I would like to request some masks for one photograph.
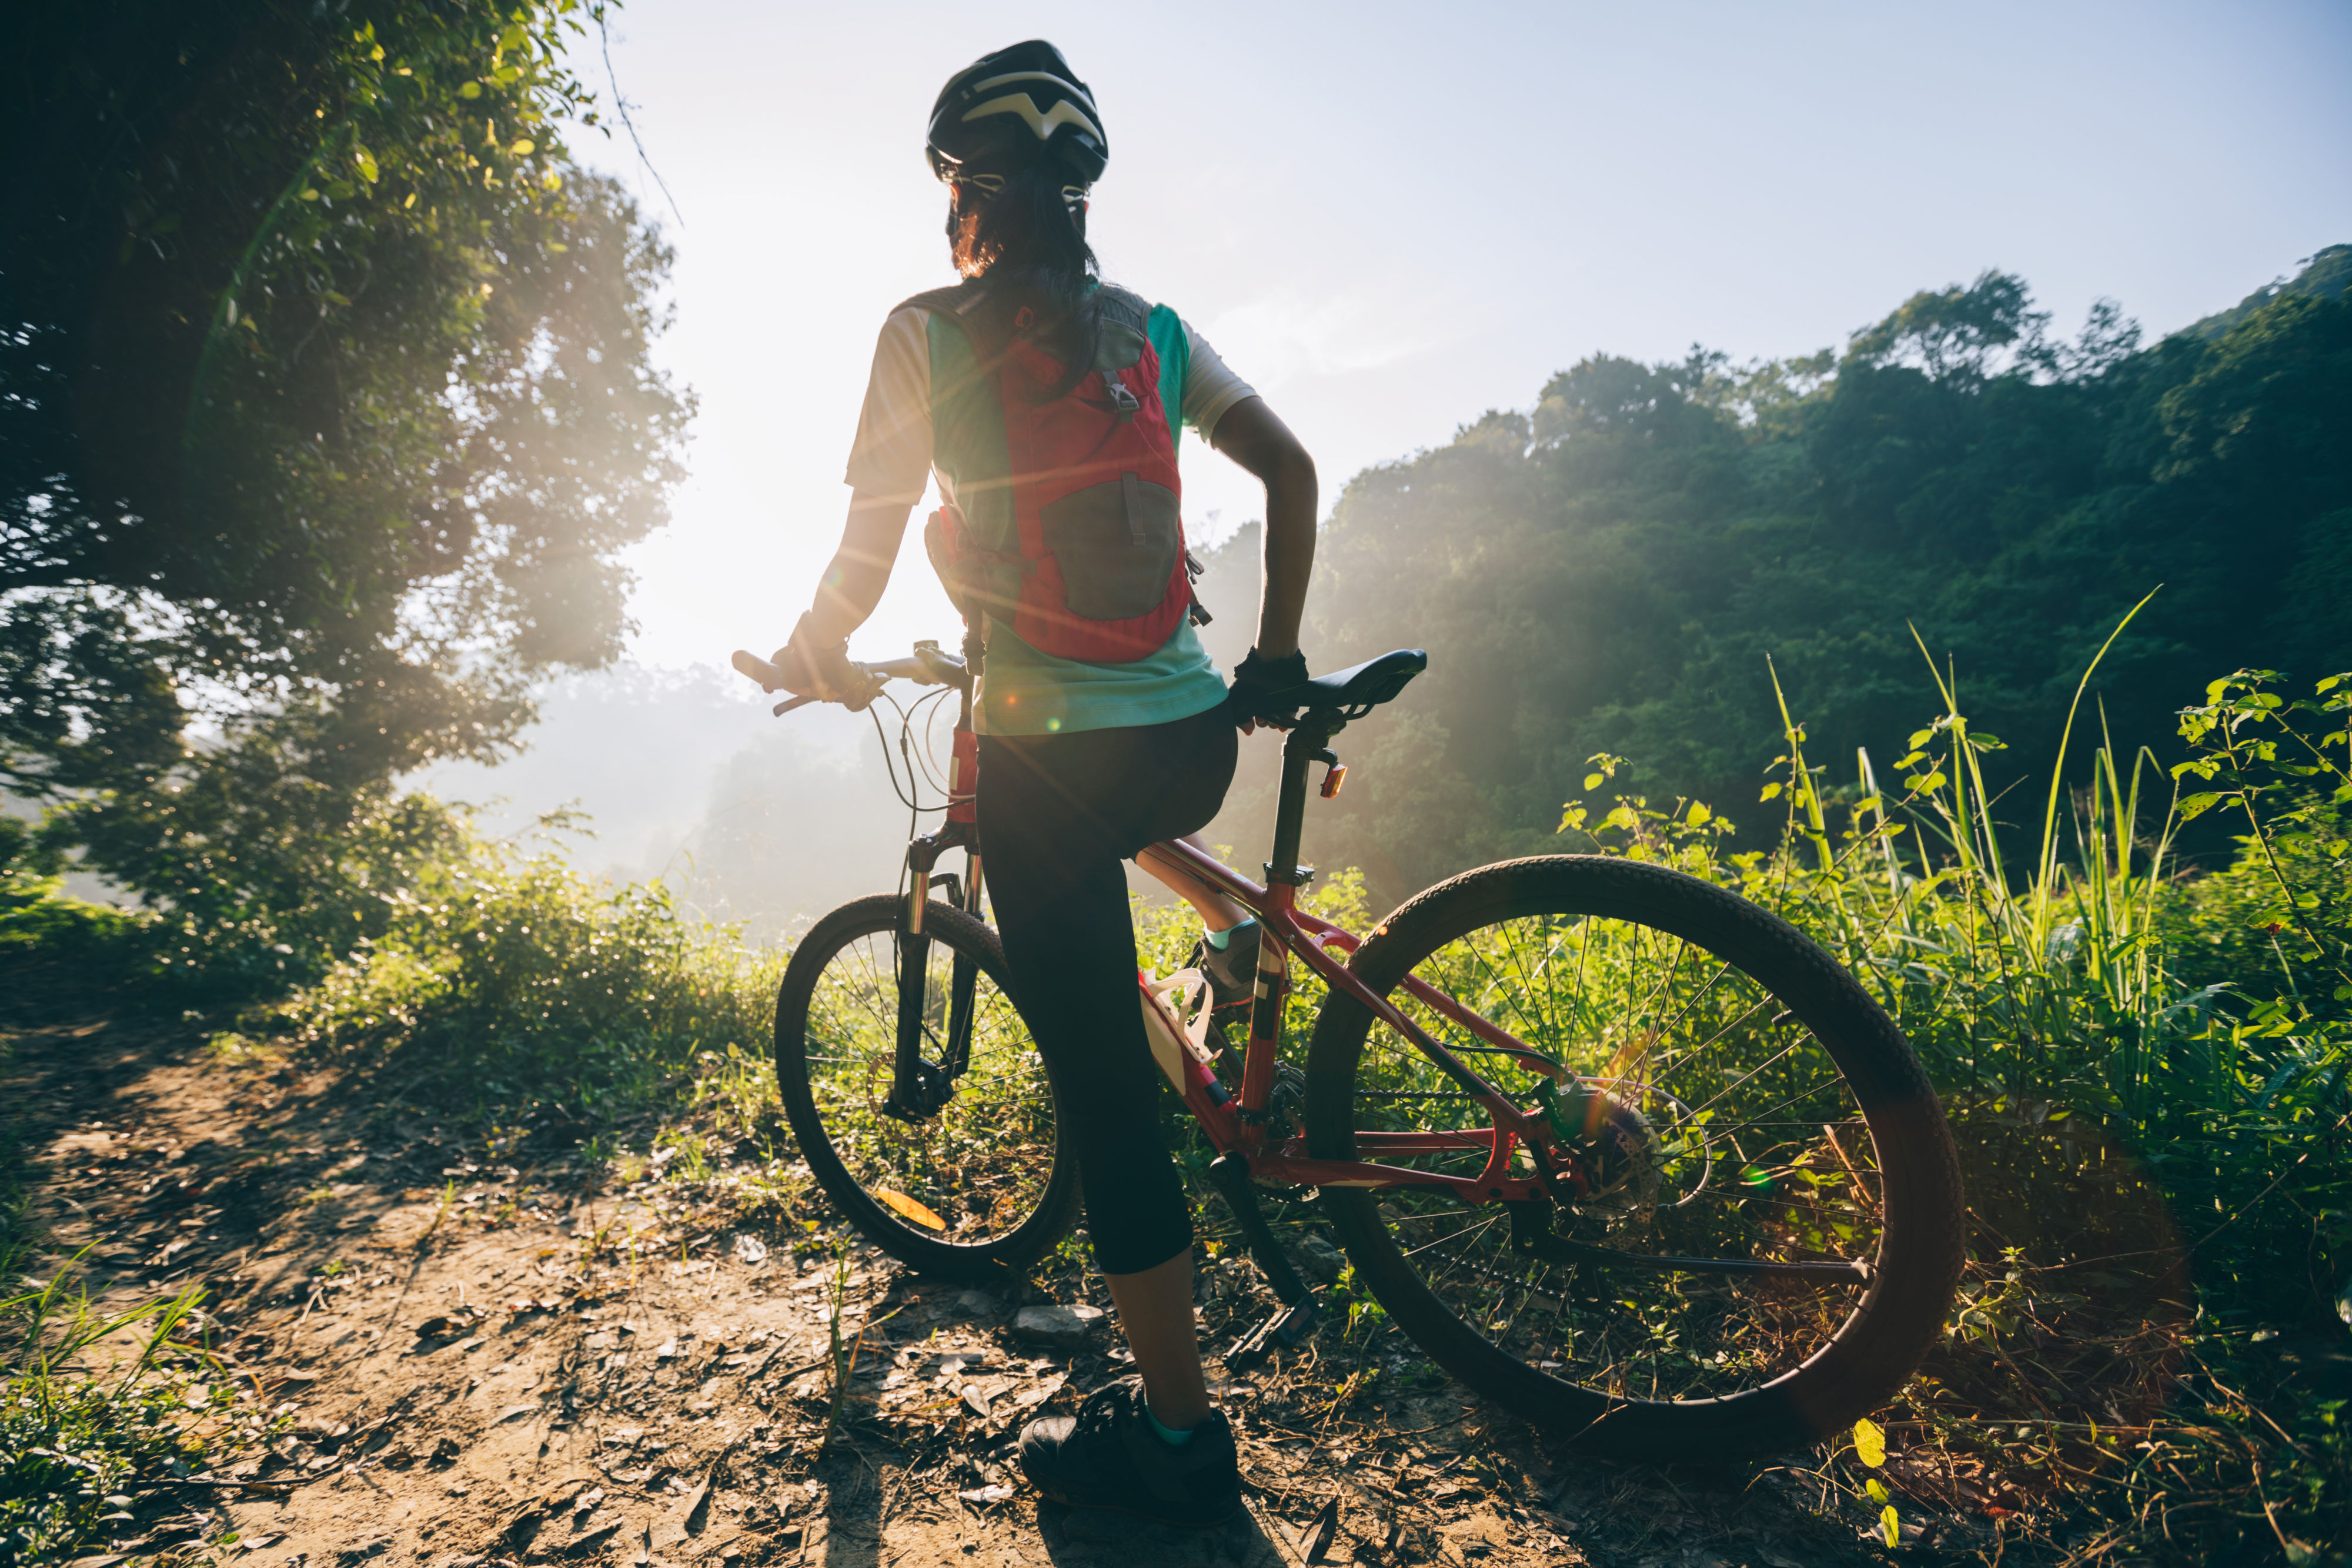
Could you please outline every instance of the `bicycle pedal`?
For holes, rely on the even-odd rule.
[[[1241,1369],[1255,1364],[1275,1348],[1294,1348],[1314,1331],[1319,1317],[1319,1304],[1312,1293],[1271,1317],[1234,1344],[1223,1359],[1229,1368]]]

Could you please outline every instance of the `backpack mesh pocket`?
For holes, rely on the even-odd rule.
[[[1178,497],[1172,490],[1131,474],[1083,488],[1039,508],[1044,544],[1058,563],[1070,612],[1088,620],[1118,621],[1147,615],[1162,604],[1182,551]]]

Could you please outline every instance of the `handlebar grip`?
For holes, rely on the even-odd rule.
[[[930,684],[940,684],[942,678],[915,659],[869,665],[851,663],[850,667],[867,682],[867,690],[839,695],[835,697],[854,712],[863,711],[890,677],[900,674]],[[730,665],[740,673],[760,684],[764,691],[772,694],[784,686],[782,673],[775,664],[739,648],[730,656]],[[824,700],[814,695],[799,695],[775,706],[772,711],[777,717],[808,703]],[[902,664],[911,669],[898,669]]]
[[[772,692],[783,685],[782,672],[775,665],[746,651],[738,649],[731,654],[731,666],[740,673],[761,685],[763,691]]]

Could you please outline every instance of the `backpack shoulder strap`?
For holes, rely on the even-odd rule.
[[[1138,362],[1150,344],[1148,323],[1153,307],[1142,298],[1118,286],[1106,284],[1099,287],[1093,298],[1100,330],[1096,368],[1106,372],[1123,371]]]
[[[1004,345],[994,339],[978,312],[987,295],[982,279],[967,279],[958,285],[925,291],[899,302],[890,313],[908,308],[924,308],[954,323],[968,338],[984,361],[992,360],[1003,353]],[[1116,285],[1103,284],[1096,295],[1098,314],[1105,322],[1129,329],[1138,341],[1148,340],[1147,323],[1154,307],[1140,296]]]
[[[924,309],[952,323],[962,331],[983,364],[992,363],[1003,356],[1006,346],[992,331],[979,309],[987,298],[984,286],[980,279],[967,279],[956,285],[918,293],[895,306],[890,314],[911,308]]]
[[[925,291],[908,298],[892,308],[890,315],[908,308],[922,308],[944,314],[961,321],[982,298],[982,291],[976,280],[968,279],[956,285]]]
[[[971,314],[986,295],[981,279],[968,279],[959,284],[919,293],[899,302],[889,314],[914,307],[947,315],[961,325],[968,325]],[[1103,284],[1097,292],[1097,308],[1103,316],[1140,331],[1144,330],[1154,306],[1140,296],[1116,284]]]
[[[1151,304],[1131,291],[1113,284],[1103,284],[1097,293],[1097,309],[1103,319],[1126,326],[1139,335],[1145,332],[1148,320],[1153,308]]]

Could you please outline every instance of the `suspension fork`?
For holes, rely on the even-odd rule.
[[[978,965],[971,956],[959,952],[952,964],[950,977],[949,1026],[944,1067],[950,1081],[959,1079],[969,1069],[971,1041],[973,1030]],[[977,915],[977,896],[967,893],[966,911]],[[972,876],[977,877],[977,855],[971,857]]]
[[[947,827],[960,832],[965,854],[964,883],[961,890],[962,909],[978,921],[982,907],[982,866],[978,840],[976,807],[978,777],[977,737],[973,723],[978,681],[984,659],[984,645],[978,634],[967,632],[963,650],[967,677],[961,695],[959,720],[951,740]],[[951,967],[946,1071],[951,1082],[969,1069],[978,965],[972,956],[959,953]]]
[[[961,887],[953,874],[936,880],[947,883],[953,901],[977,919],[982,908],[982,867],[976,831],[977,738],[972,723],[980,651],[975,639],[967,636],[961,713],[952,738],[947,819],[938,832],[915,838],[908,846],[908,904],[897,942],[898,995],[892,1089],[887,1106],[896,1114],[918,1121],[937,1113],[952,1094],[953,1082],[968,1069],[974,1020],[978,966],[973,956],[958,951],[950,967],[943,1061],[936,1065],[924,1061],[929,938],[923,926],[939,857],[951,849],[962,849],[967,859]]]

